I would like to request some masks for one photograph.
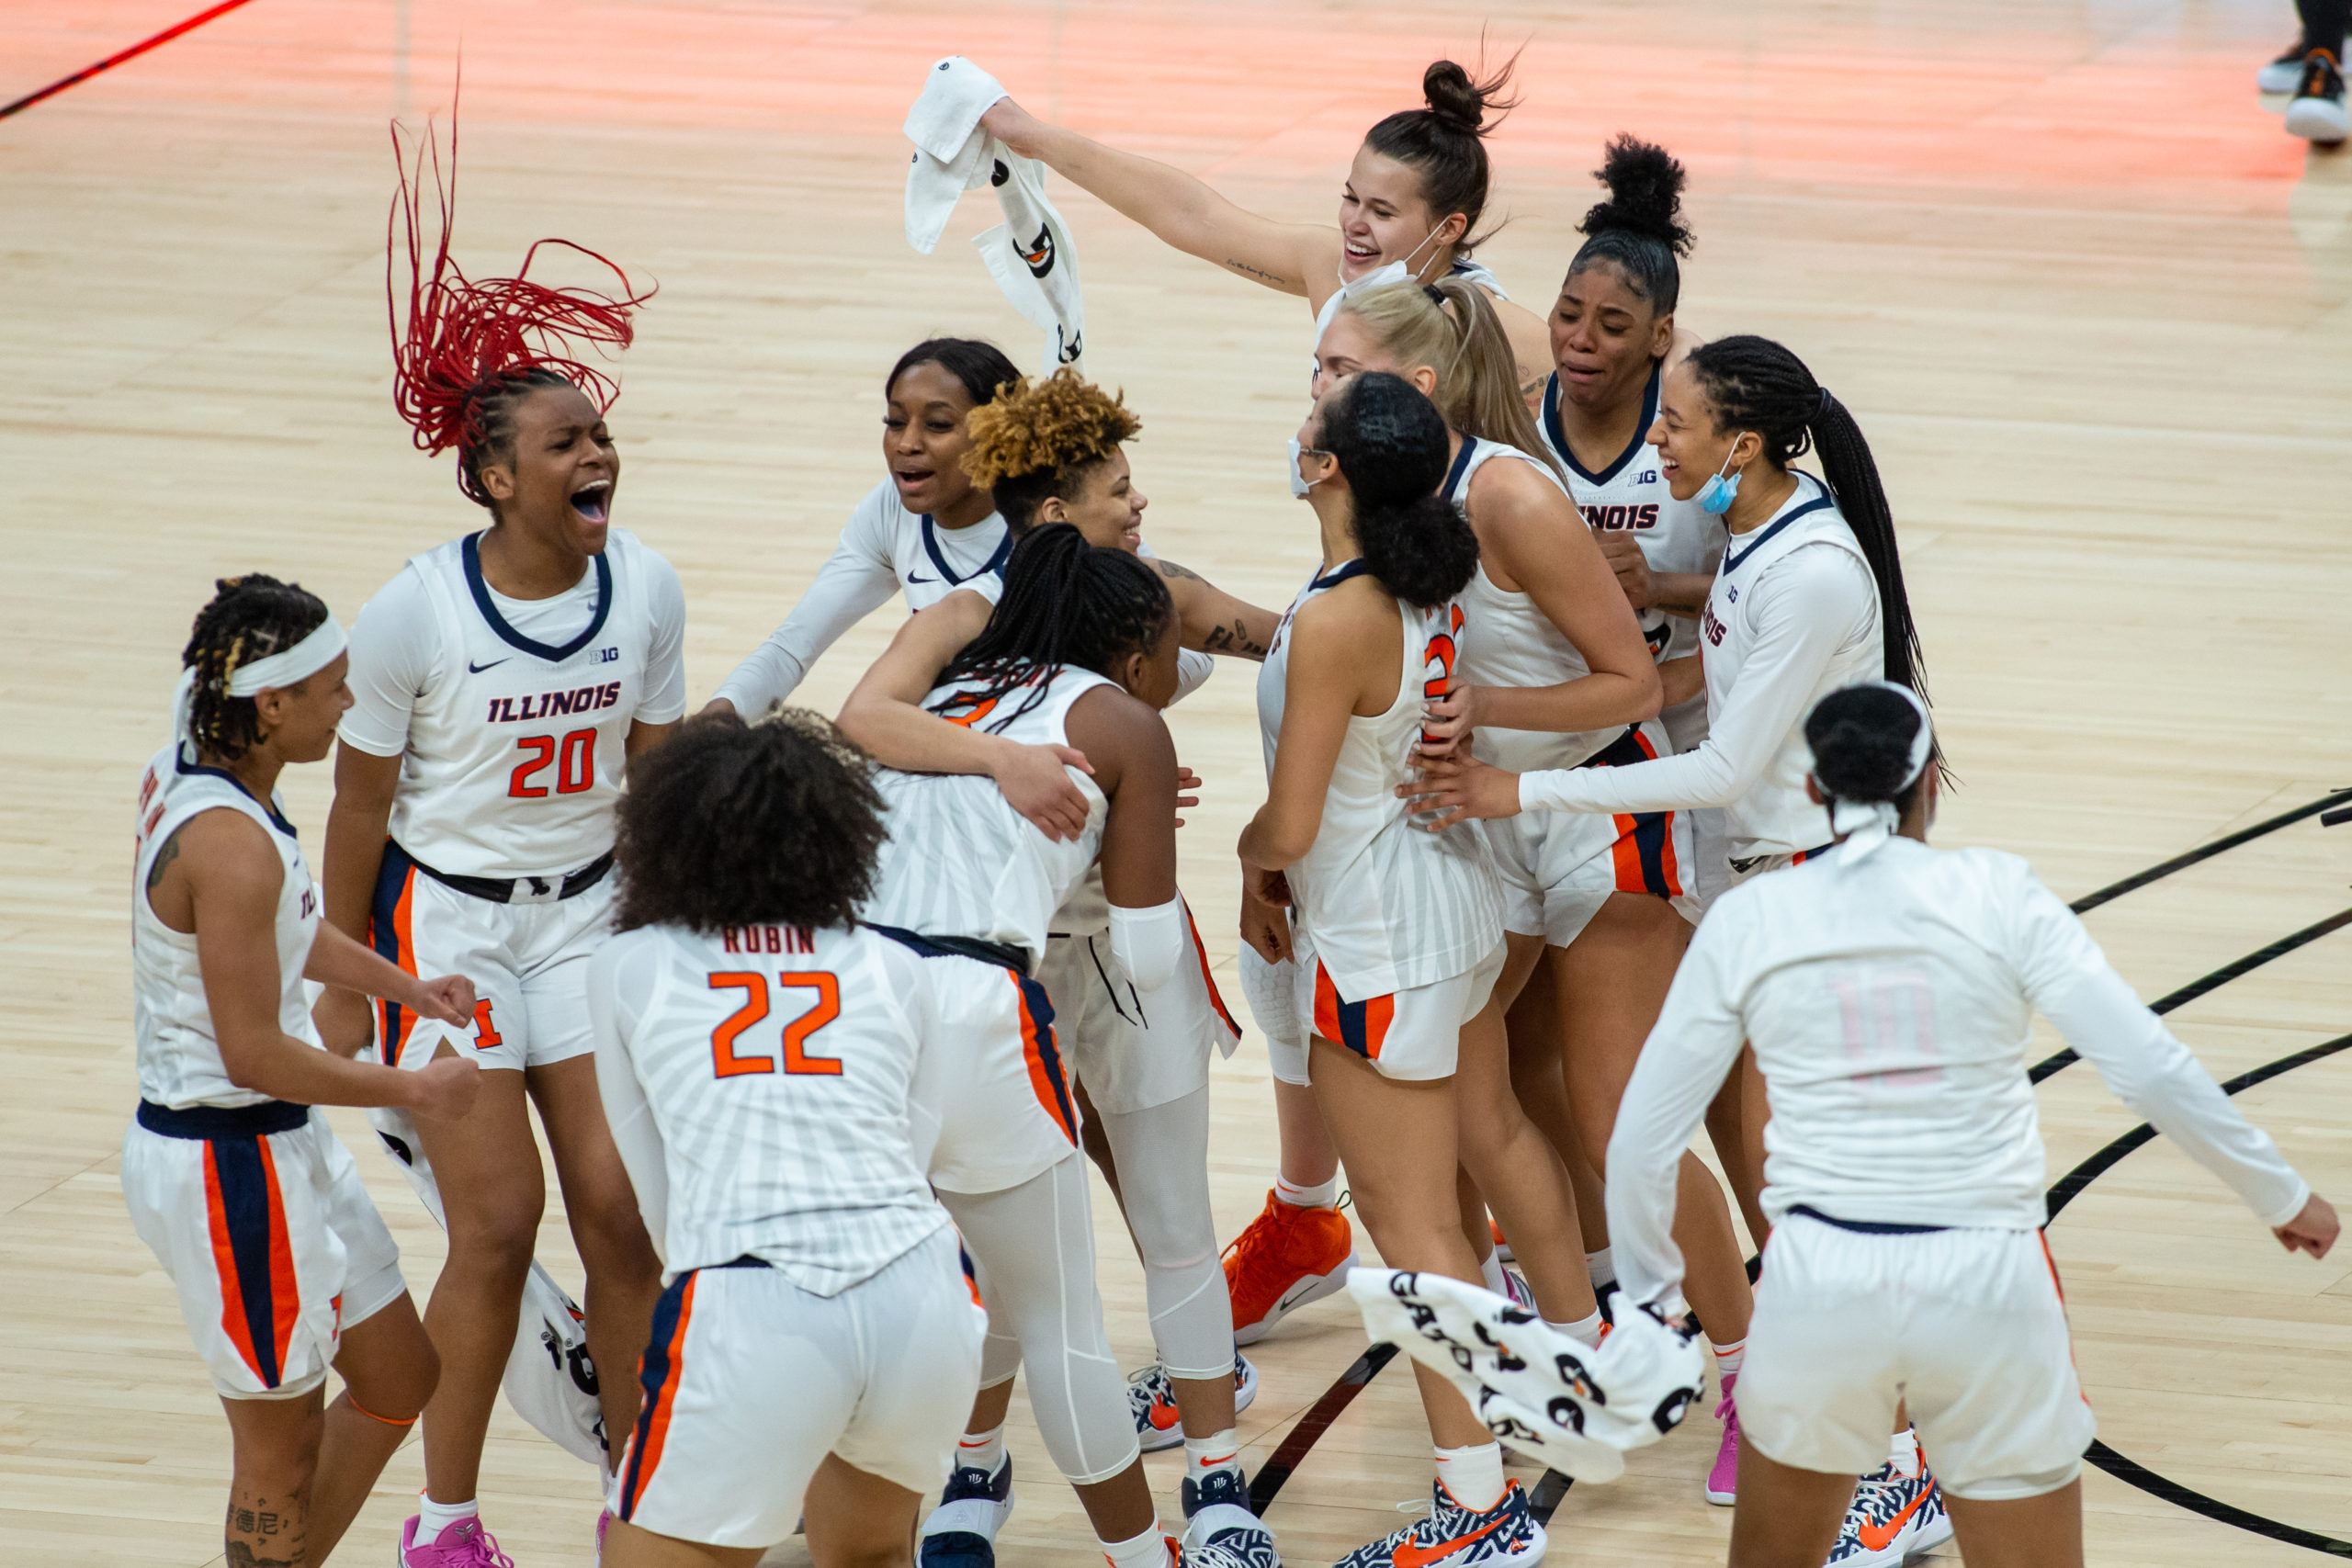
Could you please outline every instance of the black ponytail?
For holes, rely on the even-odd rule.
[[[1021,378],[1017,367],[1001,349],[987,341],[941,337],[925,340],[903,354],[892,368],[885,383],[886,399],[904,374],[920,364],[936,364],[957,380],[976,407],[989,403],[1001,388]]]
[[[1828,489],[1871,566],[1881,597],[1885,678],[1928,698],[1920,645],[1908,604],[1892,514],[1871,450],[1851,414],[1817,383],[1806,367],[1785,346],[1758,335],[1721,338],[1692,350],[1688,361],[1713,408],[1716,431],[1753,430],[1763,442],[1765,460],[1780,469],[1810,449],[1816,453]]]
[[[1453,245],[1456,255],[1466,256],[1492,232],[1475,233],[1489,192],[1490,169],[1483,140],[1519,100],[1506,96],[1517,54],[1482,82],[1453,61],[1439,61],[1427,67],[1423,79],[1425,108],[1399,111],[1375,123],[1364,140],[1369,149],[1413,167],[1419,173],[1423,197],[1437,223],[1458,211],[1465,216],[1464,235]]]
[[[1865,683],[1835,690],[1816,704],[1804,721],[1804,733],[1813,754],[1813,777],[1826,797],[1861,804],[1889,802],[1903,813],[1911,809],[1927,773],[1909,778],[1912,751],[1922,720],[1918,712],[1899,694],[1877,684]]]
[[[1031,682],[1039,670],[1068,663],[1107,676],[1130,653],[1153,649],[1175,620],[1171,595],[1161,578],[1135,556],[1119,549],[1094,547],[1070,524],[1051,524],[1030,531],[1017,542],[1007,567],[1004,590],[986,626],[943,671],[938,683],[978,682],[961,694],[972,705],[1000,701],[1027,684],[1027,695],[1012,712],[987,716],[980,728],[994,729],[1035,707],[1045,696],[1046,683]]]
[[[1613,265],[1635,295],[1649,301],[1657,316],[1671,313],[1679,303],[1679,272],[1677,257],[1688,254],[1694,241],[1690,229],[1681,220],[1680,198],[1686,178],[1684,168],[1662,148],[1622,134],[1608,144],[1602,167],[1594,175],[1610,188],[1609,198],[1589,208],[1578,228],[1589,236],[1573,258],[1567,276],[1573,276],[1600,261]]]
[[[1370,572],[1397,599],[1425,610],[1446,602],[1466,586],[1478,562],[1477,541],[1460,508],[1439,494],[1450,459],[1447,426],[1433,406],[1412,384],[1390,373],[1367,371],[1324,400],[1320,446],[1335,458],[1351,491],[1355,540]]]

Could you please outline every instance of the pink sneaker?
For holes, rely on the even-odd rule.
[[[1734,1392],[1738,1374],[1735,1372],[1721,1376],[1722,1399],[1715,1411],[1716,1418],[1723,1423],[1723,1432],[1718,1452],[1706,1480],[1705,1495],[1709,1503],[1720,1506],[1733,1506],[1736,1502],[1736,1490],[1738,1463],[1739,1430]]]
[[[402,1533],[400,1561],[402,1568],[516,1568],[512,1560],[498,1549],[495,1539],[483,1529],[478,1519],[468,1519],[445,1529],[434,1542],[423,1546],[413,1544],[420,1518],[413,1516],[405,1523]]]
[[[599,1565],[602,1562],[602,1553],[612,1516],[608,1511],[600,1508],[595,1532],[595,1561]]]

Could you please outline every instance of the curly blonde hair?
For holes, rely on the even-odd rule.
[[[1041,382],[1026,377],[1000,390],[992,400],[973,410],[967,419],[971,446],[961,461],[974,483],[992,490],[1007,479],[1059,474],[1103,459],[1142,430],[1141,420],[1124,405],[1124,394],[1111,395],[1066,367]]]

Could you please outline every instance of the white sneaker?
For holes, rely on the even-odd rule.
[[[2301,81],[2305,53],[2300,39],[2280,55],[2259,69],[2256,79],[2258,91],[2267,96],[2292,93]]]
[[[2315,50],[2305,58],[2293,97],[2286,112],[2285,127],[2289,133],[2324,146],[2341,143],[2352,130],[2352,115],[2347,115],[2345,82],[2335,61],[2324,50]]]

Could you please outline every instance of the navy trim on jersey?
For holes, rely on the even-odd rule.
[[[1363,558],[1356,558],[1343,564],[1328,574],[1312,579],[1306,591],[1311,592],[1333,588],[1353,577],[1368,574],[1371,570],[1368,563]]]
[[[252,1136],[228,1136],[208,1140],[219,1190],[222,1218],[245,1320],[246,1336],[257,1364],[254,1368],[265,1389],[277,1389],[282,1379],[276,1326],[271,1269],[272,1201],[270,1175],[264,1166],[259,1140]]]
[[[168,1107],[141,1099],[135,1116],[140,1126],[159,1135],[192,1141],[222,1138],[251,1138],[297,1131],[310,1122],[310,1106],[273,1100],[238,1107],[198,1105],[182,1108]]]
[[[368,935],[370,947],[389,964],[400,968],[401,957],[396,919],[398,905],[415,863],[395,840],[387,837],[371,900]],[[398,1047],[403,1041],[402,1005],[387,997],[377,999],[383,1019],[379,1055],[386,1065],[398,1066]]]
[[[1735,536],[1727,545],[1719,575],[1726,578],[1773,537],[1801,517],[1833,505],[1833,502],[1824,486],[1821,492],[1815,499],[1784,513],[1762,531],[1746,548],[1733,552],[1739,540]],[[1801,472],[1796,477],[1802,480],[1809,480],[1818,486],[1820,482]]]
[[[1561,395],[1557,370],[1550,377],[1543,402],[1543,421],[1545,433],[1561,459],[1576,476],[1593,485],[1605,485],[1613,479],[1644,448],[1647,433],[1657,420],[1662,387],[1662,360],[1654,363],[1652,375],[1646,383],[1642,418],[1628,445],[1609,466],[1597,474],[1585,468],[1575,457],[1558,412]]]
[[[1850,1232],[1871,1235],[1914,1235],[1935,1234],[1951,1228],[1947,1226],[1882,1222],[1847,1220],[1829,1215],[1805,1204],[1797,1204],[1787,1211],[1790,1214],[1800,1215]]]
[[[478,610],[493,631],[510,646],[551,662],[562,662],[594,640],[604,627],[614,599],[611,563],[603,552],[594,558],[598,585],[597,606],[587,627],[570,642],[559,648],[526,637],[511,626],[498,612],[480,564],[478,544],[480,533],[462,540],[462,559],[465,577]]]
[[[1460,503],[1466,503],[1466,496],[1458,493],[1467,472],[1477,445],[1476,439],[1465,435],[1441,488],[1441,493],[1449,500]]]
[[[898,942],[923,957],[959,956],[1011,970],[1025,980],[1032,964],[1026,951],[1013,946],[969,937],[934,933],[921,933],[903,928],[861,920],[861,927]]]
[[[183,776],[203,774],[225,779],[261,808],[273,825],[288,837],[299,839],[299,832],[293,824],[277,811],[273,802],[261,800],[228,770],[206,764],[187,762],[184,756],[175,758],[176,770]]]
[[[968,575],[958,575],[948,563],[938,546],[932,514],[921,514],[922,541],[928,556],[947,584],[955,586],[991,573],[1001,578],[1013,545],[1012,533],[1009,526],[996,549],[987,562]]]

